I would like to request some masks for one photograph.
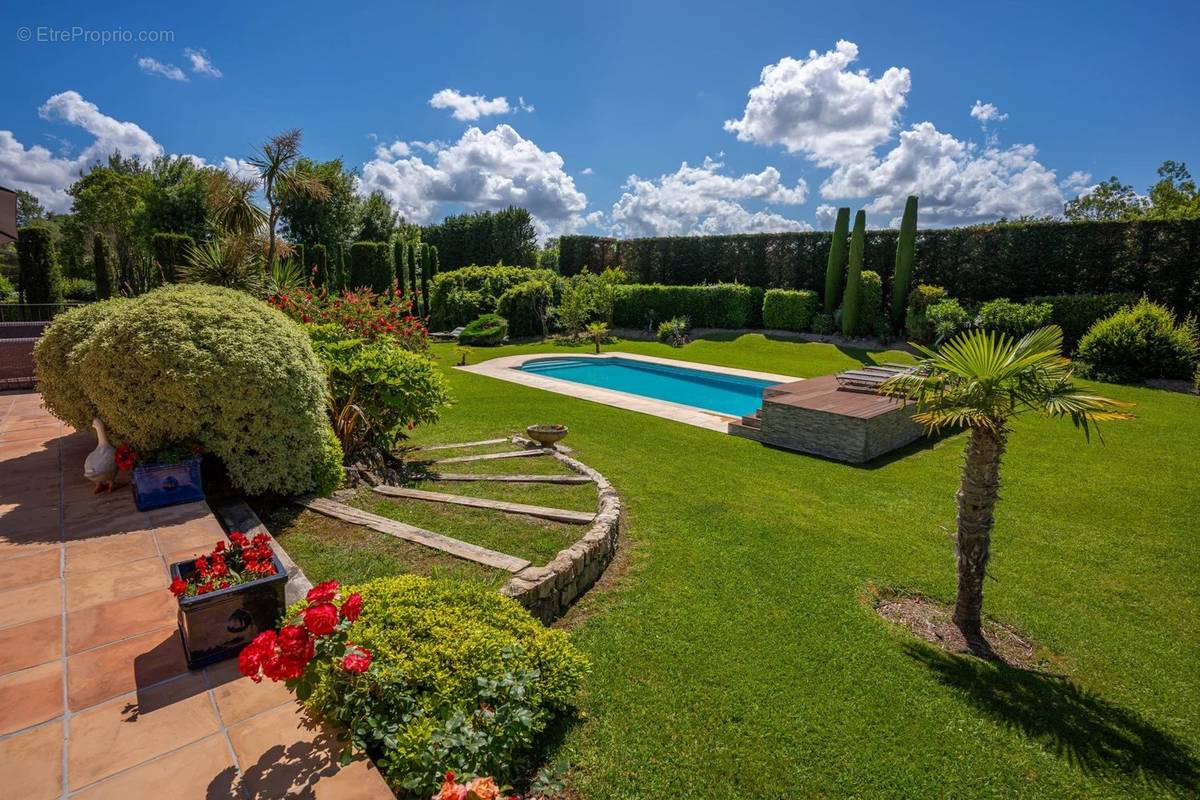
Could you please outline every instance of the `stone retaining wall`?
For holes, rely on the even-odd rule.
[[[611,561],[617,549],[619,536],[620,500],[615,490],[603,475],[584,464],[561,453],[555,453],[556,458],[574,471],[589,477],[595,482],[599,493],[597,513],[587,532],[573,544],[560,552],[546,566],[530,566],[515,574],[500,590],[502,594],[514,598],[546,625],[562,615],[575,601],[595,583]]]

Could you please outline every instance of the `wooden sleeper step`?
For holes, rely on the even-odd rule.
[[[384,496],[473,507],[529,516],[570,524],[590,524],[595,517],[595,513],[545,507],[497,500],[381,485],[373,487],[373,491]]]

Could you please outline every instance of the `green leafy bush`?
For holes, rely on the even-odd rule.
[[[350,249],[350,265],[349,288],[368,288],[377,293],[383,293],[390,290],[395,276],[392,262],[390,246],[385,242],[362,241],[353,243]]]
[[[508,321],[510,335],[520,337],[540,336],[546,333],[546,319],[554,299],[552,286],[547,281],[535,279],[522,282],[506,290],[498,300],[498,314]]]
[[[938,301],[929,306],[926,313],[933,339],[937,341],[943,341],[968,328],[971,322],[971,318],[969,314],[956,299],[949,298]]]
[[[562,631],[545,628],[514,601],[490,589],[457,582],[407,575],[378,579],[347,589],[362,594],[362,614],[349,630],[349,639],[374,654],[369,672],[356,675],[327,662],[315,666],[315,679],[303,686],[298,695],[313,713],[338,721],[355,735],[356,743],[379,754],[376,763],[392,784],[420,798],[434,794],[445,770],[468,775],[492,775],[501,783],[517,779],[528,769],[540,735],[572,706],[589,665]]]
[[[547,270],[502,266],[472,266],[439,273],[432,278],[429,285],[429,296],[432,330],[447,330],[463,325],[481,315],[496,312],[499,299],[509,288],[530,280],[541,280],[555,287],[558,277],[552,272]]]
[[[685,317],[676,317],[658,324],[657,337],[659,341],[669,344],[674,347],[679,347],[687,343],[690,330],[689,320]]]
[[[1052,308],[1049,303],[1015,303],[1003,297],[983,304],[980,308],[976,318],[976,325],[985,329],[1005,333],[1016,339],[1027,333],[1050,323]]]
[[[591,323],[600,323],[607,327],[612,323],[618,287],[624,280],[624,272],[618,269],[608,269],[601,273],[592,273],[586,270],[562,282],[560,300],[554,311],[556,322],[571,335],[580,335]]]
[[[736,284],[717,284],[694,286],[671,286],[655,284],[624,284],[615,287],[613,321],[617,326],[643,329],[652,328],[660,321],[677,317],[687,317],[695,327],[732,329],[754,327],[760,322],[764,294],[762,289]]]
[[[870,270],[862,270],[859,276],[857,295],[857,313],[853,327],[848,333],[853,336],[863,337],[875,334],[885,336],[890,332],[884,310],[882,280],[877,272]],[[843,319],[843,330],[847,323]]]
[[[192,440],[223,461],[234,484],[248,493],[329,491],[340,481],[342,456],[325,414],[325,377],[304,330],[274,308],[239,291],[204,285],[169,285],[129,300],[103,302],[58,316],[34,351],[40,377],[53,388],[51,411],[75,427],[87,427],[94,415],[103,419],[114,436],[140,450],[155,450],[179,441]]]
[[[1135,293],[1109,293],[1107,294],[1081,294],[1042,296],[1029,298],[1028,303],[1047,303],[1051,304],[1050,322],[1057,325],[1063,330],[1064,346],[1068,351],[1073,349],[1078,342],[1094,323],[1114,313],[1123,307],[1135,304],[1139,298]]]
[[[1195,320],[1189,317],[1180,323],[1168,309],[1143,298],[1136,305],[1121,309],[1114,314],[1095,323],[1080,342],[1075,356],[1085,365],[1087,374],[1097,379],[1114,382],[1132,382],[1148,378],[1191,379],[1200,363],[1200,337]]]
[[[61,286],[62,278],[50,230],[45,227],[31,225],[19,229],[17,244],[19,272],[18,283],[24,302],[33,304],[48,303],[56,303],[62,301]]]
[[[920,284],[914,289],[909,294],[905,325],[908,336],[917,341],[927,343],[934,340],[935,334],[932,323],[928,319],[927,312],[929,307],[948,296],[946,291],[943,287],[924,284]]]
[[[167,282],[176,282],[180,268],[187,267],[187,256],[195,246],[195,242],[192,237],[186,234],[160,232],[153,235],[151,245],[154,260],[161,271],[163,280]]]
[[[810,329],[812,333],[822,335],[829,335],[834,333],[837,329],[837,321],[832,313],[821,312],[814,315],[811,324]]]
[[[508,333],[508,322],[497,314],[485,314],[467,324],[459,336],[458,342],[463,345],[489,346],[501,344]]]
[[[816,293],[808,290],[796,290],[770,289],[765,292],[763,307],[763,324],[764,328],[800,332],[808,330],[818,306]]]
[[[14,296],[16,292],[15,288],[9,279],[1,273],[0,275],[0,301],[8,300]]]
[[[60,285],[64,300],[88,302],[97,300],[97,288],[95,282],[84,278],[63,278]]]
[[[388,339],[371,340],[348,337],[341,326],[333,324],[307,326],[314,350],[326,369],[335,430],[347,455],[352,455],[365,443],[387,453],[417,424],[437,422],[441,409],[450,402],[444,375],[427,356],[401,348]],[[356,407],[360,416],[348,430],[338,424],[342,411],[351,405]]]

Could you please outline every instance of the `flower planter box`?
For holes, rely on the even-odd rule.
[[[265,630],[273,630],[286,609],[284,595],[288,575],[277,555],[271,554],[277,574],[201,595],[178,598],[178,623],[185,647],[189,668],[196,669],[235,656],[259,633]],[[186,580],[196,571],[193,560],[171,564],[171,577]]]
[[[201,458],[193,457],[174,463],[160,463],[138,464],[133,471],[133,489],[136,506],[141,511],[203,500],[204,496],[201,480]]]

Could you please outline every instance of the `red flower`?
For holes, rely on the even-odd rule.
[[[360,646],[354,645],[350,645],[350,649],[343,658],[341,663],[344,670],[351,673],[358,674],[364,673],[369,669],[373,656],[370,651]]]
[[[353,593],[344,601],[341,607],[341,613],[344,618],[352,622],[357,620],[361,614],[363,602],[361,595],[357,593]]]
[[[276,639],[275,631],[268,630],[261,633],[239,653],[238,662],[239,672],[257,683],[261,681],[261,669],[274,658]]]
[[[123,444],[118,447],[114,457],[115,463],[119,469],[127,471],[132,469],[136,463],[137,455],[127,444]]]
[[[254,536],[251,542],[254,546],[259,547],[266,545],[270,542],[271,538],[266,532],[260,532]]]
[[[298,660],[307,664],[314,656],[314,644],[306,629],[296,625],[285,625],[278,633],[277,642],[283,657]]]
[[[310,633],[317,636],[323,636],[332,632],[338,623],[338,615],[337,610],[332,603],[325,602],[311,606],[305,610],[303,616],[304,624]]]
[[[225,541],[218,541],[213,551],[213,555],[224,552],[226,550],[227,546]]]
[[[171,583],[169,588],[173,595],[180,597],[186,593],[187,588],[187,584],[182,578],[176,578]]]
[[[307,592],[306,598],[311,603],[322,603],[332,601],[341,585],[336,581],[326,581],[318,584]]]
[[[249,546],[249,540],[245,535],[239,531],[234,531],[229,534],[229,538],[232,543],[239,548],[243,548]]]

